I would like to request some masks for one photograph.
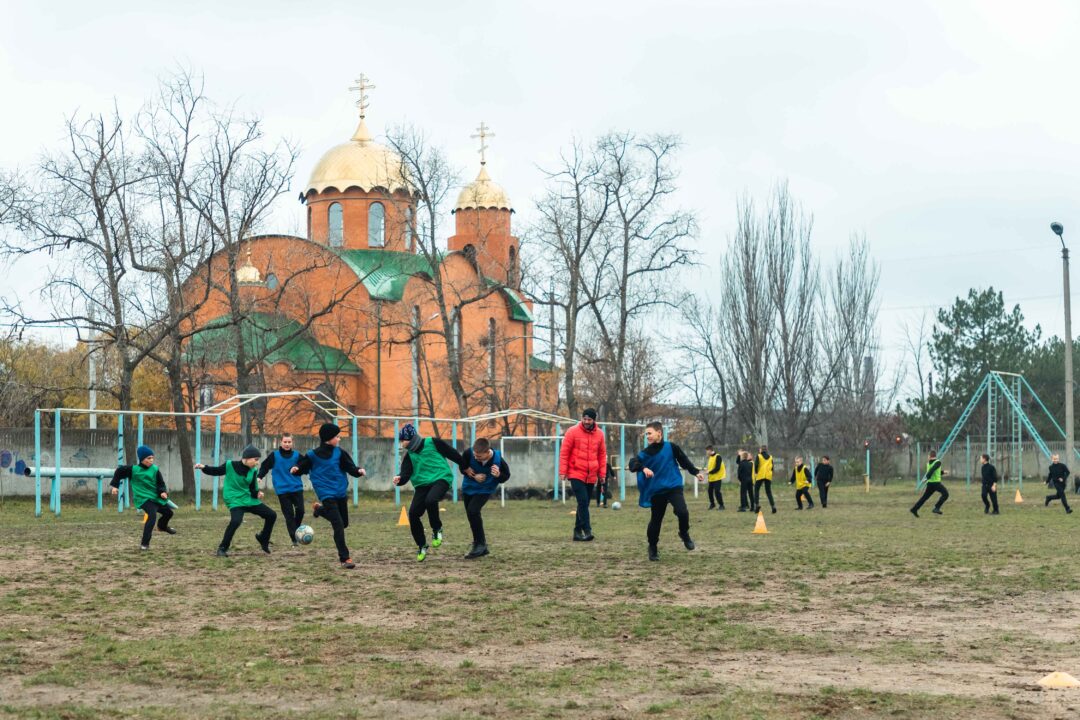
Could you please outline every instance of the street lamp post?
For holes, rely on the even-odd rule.
[[[1071,316],[1070,297],[1069,254],[1063,239],[1063,226],[1055,221],[1051,226],[1052,231],[1058,236],[1062,244],[1065,334],[1065,401],[1066,423],[1065,454],[1067,463],[1072,463],[1074,455],[1073,445],[1074,431],[1074,388],[1072,354]]]

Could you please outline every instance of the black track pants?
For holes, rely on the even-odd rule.
[[[679,535],[684,538],[689,536],[689,514],[682,487],[655,493],[651,499],[651,516],[647,531],[647,538],[649,545],[657,545],[659,538],[663,519],[668,506],[670,505],[679,522]]]
[[[260,517],[264,520],[263,528],[259,535],[264,541],[269,541],[277,516],[271,508],[263,503],[256,505],[230,508],[230,522],[225,531],[220,546],[223,550],[228,550],[235,533],[243,521],[244,513],[250,513]]]
[[[442,528],[439,505],[449,490],[449,484],[443,480],[439,480],[433,483],[414,489],[414,496],[408,511],[411,533],[418,547],[422,547],[427,544],[424,526],[422,521],[423,515],[427,513],[430,526],[433,534]]]

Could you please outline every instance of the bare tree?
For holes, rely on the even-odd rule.
[[[728,354],[734,351],[727,341],[724,328],[724,319],[717,309],[693,296],[686,296],[680,304],[684,309],[684,331],[667,341],[673,345],[680,360],[672,369],[672,381],[684,393],[689,394],[694,414],[700,423],[708,442],[717,445],[727,438],[730,409],[727,374],[731,361]]]

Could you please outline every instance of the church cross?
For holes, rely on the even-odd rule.
[[[370,84],[370,79],[365,74],[361,73],[358,79],[354,82],[358,83],[348,89],[351,91],[357,91],[359,94],[356,104],[360,111],[359,115],[362,120],[365,116],[368,106],[368,97],[366,93],[369,90],[375,89],[376,85]]]

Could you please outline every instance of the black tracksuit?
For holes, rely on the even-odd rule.
[[[596,483],[595,495],[596,503],[599,508],[602,504],[605,508],[610,497],[609,492],[610,484],[616,479],[616,473],[609,462],[607,465],[605,476]]]
[[[740,486],[740,504],[739,511],[745,511],[751,509],[753,502],[753,477],[754,461],[750,459],[739,460],[737,466],[737,475]]]
[[[647,539],[650,546],[657,546],[664,516],[669,505],[678,519],[679,527],[679,536],[685,541],[689,541],[689,512],[685,499],[683,486],[655,492],[651,497],[651,517],[647,529]],[[676,465],[695,476],[701,472],[693,464],[679,446],[673,443],[669,443]],[[662,450],[665,442],[649,444],[642,452],[652,457]],[[641,460],[636,455],[628,464],[628,469],[632,472],[640,472],[644,466]]]
[[[819,497],[822,508],[827,508],[829,485],[831,484],[834,474],[834,470],[831,464],[826,464],[820,463],[815,467],[814,474],[814,481],[819,491]]]
[[[948,491],[943,482],[926,482],[926,486],[923,494],[912,509],[916,513],[931,496],[935,493],[939,493],[942,495],[935,504],[934,510],[940,510],[941,506],[948,500],[949,495]],[[924,480],[928,480],[937,472],[941,465],[941,460],[935,460],[929,466],[924,476]]]
[[[334,542],[341,562],[351,559],[351,555],[345,539],[345,529],[349,526],[348,507],[347,498],[343,496],[320,501],[319,513],[314,516],[326,519],[332,526]],[[350,455],[342,448],[323,443],[313,451],[321,459],[330,459],[335,449],[340,450],[339,467],[343,473],[357,478],[361,477],[360,469],[356,466]],[[311,460],[306,453],[301,455],[297,464],[298,476],[310,473],[312,466]]]
[[[1068,467],[1060,462],[1050,464],[1048,470],[1047,485],[1053,485],[1056,491],[1054,495],[1047,495],[1045,499],[1045,504],[1047,507],[1052,500],[1061,500],[1062,504],[1065,509],[1066,513],[1070,513],[1071,509],[1068,504],[1066,497],[1066,493],[1067,479],[1070,474]]]
[[[295,538],[296,529],[302,524],[304,516],[304,495],[303,490],[281,493],[277,493],[275,488],[289,535],[294,545],[298,543]],[[276,453],[272,452],[262,461],[257,478],[262,479],[274,469]],[[279,447],[278,450],[286,460],[292,460],[299,457],[295,450],[285,450]]]
[[[993,514],[999,514],[998,498],[996,489],[993,489],[998,479],[996,468],[991,463],[987,462],[982,465],[981,472],[981,498],[984,504],[984,512],[989,513],[992,504]]]
[[[804,497],[808,504],[809,509],[814,507],[809,486],[796,490],[796,499],[798,509],[803,509],[802,500]],[[790,479],[789,484],[796,485],[796,473],[800,473],[806,465],[800,464],[793,469]]]
[[[712,481],[707,476],[709,507],[712,508],[717,506],[721,509],[725,509],[722,492],[722,487],[723,480]],[[718,453],[708,457],[706,467],[706,473],[709,473],[709,464],[715,462],[712,467],[718,472],[724,460]]]
[[[141,541],[141,546],[149,546],[155,524],[160,531],[168,531],[169,522],[174,514],[172,508],[154,501],[145,501],[140,508],[146,514]],[[122,480],[130,480],[132,476],[132,465],[124,465],[117,468],[110,483],[111,487],[118,489]],[[156,478],[156,492],[160,498],[160,493],[167,493],[167,489],[159,469]]]
[[[440,515],[439,504],[450,490],[450,484],[442,479],[419,487],[414,486],[414,495],[408,510],[411,533],[418,547],[423,548],[428,544],[422,521],[423,514],[427,513],[433,536],[441,530],[443,525]],[[439,454],[460,467],[462,456],[453,446],[438,438],[418,438],[424,442],[431,441]],[[413,473],[413,466],[408,450],[402,457],[399,474],[401,487],[409,482]]]
[[[230,514],[230,522],[226,529],[219,547],[223,550],[228,550],[235,533],[242,523],[244,514],[251,513],[263,519],[263,530],[255,536],[261,544],[264,538],[268,545],[275,524],[277,515],[269,506],[261,502],[256,505],[243,505],[229,508]],[[227,463],[218,466],[203,466],[201,472],[211,476],[225,476]],[[228,461],[233,463],[234,471],[242,476],[246,476],[251,469],[240,461]],[[258,498],[259,489],[256,478],[252,478],[248,490],[252,498]]]

